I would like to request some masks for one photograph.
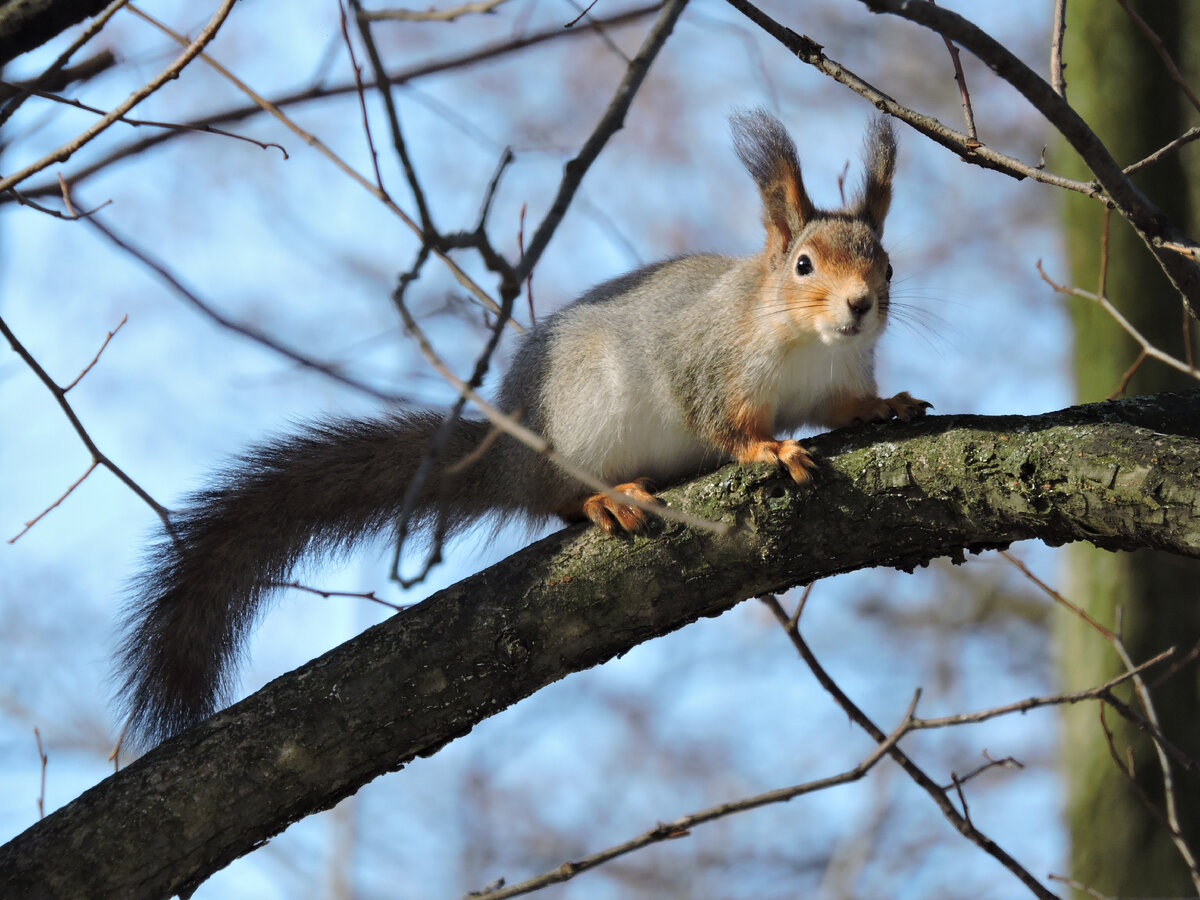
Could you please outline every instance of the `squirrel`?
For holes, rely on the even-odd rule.
[[[819,210],[806,194],[794,144],[780,120],[758,108],[731,116],[734,148],[760,191],[766,239],[761,252],[746,259],[698,253],[655,263],[603,283],[537,324],[524,337],[499,390],[499,408],[543,436],[562,457],[640,501],[653,502],[654,485],[680,480],[727,461],[779,464],[800,486],[811,483],[816,464],[799,441],[775,437],[806,423],[831,427],[922,416],[931,405],[905,392],[881,399],[874,374],[874,349],[888,318],[892,266],[880,240],[891,200],[896,144],[891,124],[876,117],[867,135],[864,184],[847,209]],[[211,487],[194,495],[151,552],[145,577],[136,585],[118,658],[126,741],[136,746],[154,744],[212,714],[230,692],[233,666],[264,603],[305,554],[345,548],[357,539],[395,529],[407,490],[443,420],[437,413],[415,410],[362,421],[330,421],[252,449]],[[589,520],[609,534],[642,531],[649,522],[643,509],[591,491],[547,459],[504,434],[496,440],[487,421],[458,420],[417,498],[414,525],[451,534],[489,515]]]

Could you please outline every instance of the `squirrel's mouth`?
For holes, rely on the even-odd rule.
[[[838,334],[849,337],[854,336],[860,333],[862,328],[860,323],[850,323],[838,327],[836,330]]]

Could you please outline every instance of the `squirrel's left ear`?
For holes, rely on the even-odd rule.
[[[794,144],[781,122],[763,109],[758,108],[733,114],[730,119],[736,153],[758,186],[763,206],[763,220],[767,231],[766,254],[772,268],[782,262],[805,225],[815,217],[816,209],[805,190]]]
[[[882,236],[884,221],[890,205],[892,193],[892,179],[897,148],[895,137],[890,120],[881,115],[873,119],[867,136],[865,157],[866,175],[861,193],[853,210],[855,216],[867,222],[875,231],[877,235]]]

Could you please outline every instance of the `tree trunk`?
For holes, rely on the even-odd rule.
[[[1079,882],[1110,896],[1196,896],[1191,877],[1160,819],[1164,805],[1163,774],[1150,741],[1113,717],[1107,719],[1119,754],[1131,747],[1138,784],[1157,809],[1151,812],[1135,787],[1117,770],[1094,709],[1069,709],[1065,714],[1065,762],[1069,793],[1068,816],[1072,840],[1071,874]],[[1065,54],[1068,98],[1124,166],[1135,162],[1181,135],[1197,117],[1145,35],[1114,0],[1071,0]],[[1114,556],[1077,544],[1070,550],[1067,594],[1102,623],[1113,627],[1123,613],[1124,642],[1136,660],[1171,645],[1189,647],[1200,633],[1200,564],[1152,550]],[[1114,217],[1108,238],[1106,292],[1111,301],[1152,344],[1182,359],[1186,356],[1181,300],[1132,230]],[[1116,391],[1140,352],[1137,345],[1100,306],[1082,299],[1073,301],[1077,395],[1081,401],[1098,400]],[[1194,146],[1143,170],[1136,178],[1145,193],[1181,226],[1196,234],[1197,217],[1188,194],[1200,188]],[[1091,200],[1071,194],[1066,206],[1067,243],[1074,285],[1096,291],[1102,267],[1103,208]],[[1151,693],[1166,734],[1190,754],[1200,757],[1200,682],[1194,665]],[[1061,659],[1064,686],[1096,683],[1121,670],[1121,663],[1098,636],[1074,620],[1063,627]],[[1175,0],[1143,0],[1131,4],[1162,39],[1173,58],[1183,64],[1196,47],[1198,16],[1192,4]],[[1133,373],[1126,391],[1140,394],[1194,388],[1197,382],[1151,359]],[[1175,769],[1181,829],[1192,847],[1200,847],[1200,814],[1196,777]]]

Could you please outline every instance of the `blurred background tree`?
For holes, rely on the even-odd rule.
[[[1195,84],[1200,9],[1188,2],[1074,0],[1069,5],[1065,52],[1068,98],[1124,166],[1143,159],[1200,122],[1200,106],[1174,79],[1160,54],[1164,51],[1181,69],[1186,83]],[[1195,885],[1163,821],[1163,774],[1151,740],[1116,715],[1106,718],[1119,754],[1131,750],[1136,779],[1122,777],[1101,734],[1095,708],[1065,710],[1064,769],[1068,781],[1072,871],[1079,881],[1113,897],[1192,896]],[[1114,628],[1121,609],[1125,643],[1132,657],[1141,659],[1174,645],[1186,651],[1200,639],[1200,563],[1152,550],[1113,555],[1079,543],[1068,550],[1068,591],[1097,621]],[[1102,292],[1147,339],[1179,358],[1195,359],[1194,325],[1162,271],[1129,226],[1086,197],[1066,194],[1064,217],[1072,282],[1088,290]],[[1073,365],[1080,402],[1091,402],[1122,392],[1128,395],[1195,389],[1195,380],[1152,359],[1132,370],[1141,349],[1101,306],[1084,299],[1070,301],[1075,333]],[[1136,174],[1135,181],[1175,221],[1192,234],[1200,230],[1200,154],[1194,143]],[[1167,737],[1196,759],[1200,754],[1200,678],[1195,667],[1153,689],[1154,702]],[[1095,633],[1074,623],[1062,632],[1061,663],[1064,687],[1077,688],[1120,672],[1124,666]],[[1197,775],[1174,764],[1181,835],[1194,847],[1200,834]],[[1153,33],[1137,26],[1124,6],[1129,6]],[[1072,175],[1083,176],[1084,170],[1075,163]]]

